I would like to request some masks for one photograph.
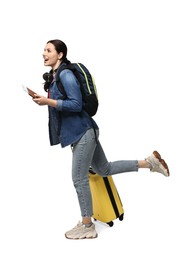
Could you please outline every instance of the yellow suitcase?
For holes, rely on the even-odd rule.
[[[113,220],[117,219],[118,218],[119,220],[123,220],[124,215],[124,211],[122,203],[114,182],[112,176],[104,177],[102,177],[96,173],[95,173],[91,170],[89,170],[89,179],[90,187],[92,195],[93,209],[93,218],[102,222],[107,223],[110,227],[114,225]]]

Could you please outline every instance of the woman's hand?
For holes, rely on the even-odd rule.
[[[41,106],[46,105],[54,107],[58,106],[57,105],[57,100],[54,100],[40,95],[36,94],[35,93],[35,98],[34,96],[33,101],[37,104]]]
[[[48,105],[48,98],[37,94],[35,94],[35,98],[34,96],[33,101],[37,104],[42,106],[43,105]]]

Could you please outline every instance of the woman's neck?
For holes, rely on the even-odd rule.
[[[57,70],[61,63],[61,60],[58,60],[56,64],[52,66],[52,70],[54,71]]]

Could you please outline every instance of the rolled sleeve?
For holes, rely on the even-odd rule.
[[[63,100],[57,100],[57,107],[56,105],[57,110],[61,111],[62,110],[62,106]]]

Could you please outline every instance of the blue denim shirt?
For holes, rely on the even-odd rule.
[[[60,143],[62,147],[64,147],[72,144],[79,140],[88,129],[93,128],[98,129],[96,122],[84,111],[82,97],[79,83],[72,71],[66,69],[60,72],[60,79],[64,87],[65,92],[67,96],[63,96],[58,89],[55,79],[53,80],[51,85],[49,89],[49,98],[57,100],[57,106],[56,108],[48,106],[49,116],[49,136],[51,145],[55,145]]]

